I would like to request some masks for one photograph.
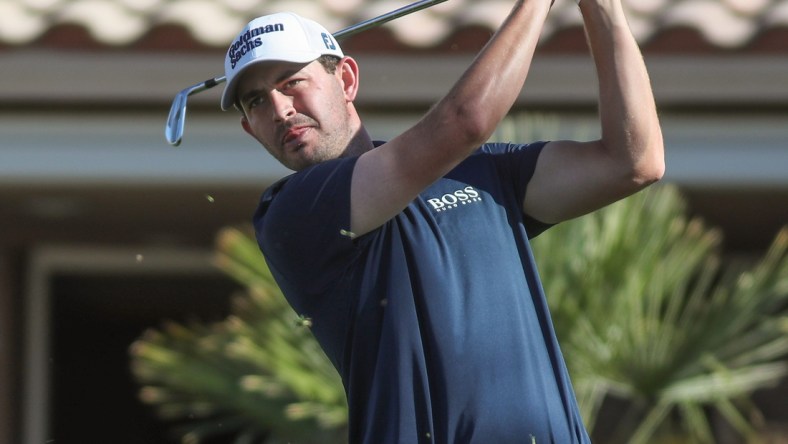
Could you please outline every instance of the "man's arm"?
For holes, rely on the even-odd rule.
[[[360,156],[354,170],[351,187],[351,230],[357,235],[362,235],[380,226],[401,211],[425,188],[448,172],[488,139],[511,107],[523,86],[550,4],[550,0],[518,0],[507,19],[448,94],[439,102],[413,127],[389,142]]]
[[[663,141],[649,78],[639,49],[626,21],[620,0],[580,0],[580,7],[599,82],[599,111],[601,122],[601,139],[593,142],[554,141],[546,145],[541,154],[524,200],[524,212],[543,222],[555,223],[588,213],[629,195],[660,179],[664,171]]]

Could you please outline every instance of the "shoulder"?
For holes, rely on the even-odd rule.
[[[265,191],[253,216],[253,222],[261,247],[269,246],[263,252],[270,252],[275,250],[270,244],[293,248],[297,244],[301,246],[295,250],[312,248],[316,245],[325,245],[339,233],[343,230],[349,230],[350,194],[350,183],[356,158],[343,158],[324,162],[293,174],[276,182]]]
[[[279,180],[266,189],[261,198],[258,213],[267,211],[275,202],[278,206],[280,202],[289,201],[299,202],[305,199],[316,201],[346,192],[349,196],[349,189],[353,168],[357,157],[337,159],[326,161],[290,175]]]
[[[277,181],[266,189],[263,194],[261,200],[263,202],[270,202],[279,192],[293,175],[289,175]]]
[[[517,176],[522,177],[527,181],[533,174],[539,156],[547,142],[522,143],[496,142],[491,142],[482,145],[470,156],[458,165],[457,170],[467,171],[471,174],[480,174],[480,168],[490,169],[491,174],[502,175],[498,178]]]

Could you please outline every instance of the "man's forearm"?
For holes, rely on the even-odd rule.
[[[478,129],[480,136],[478,143],[484,142],[508,112],[519,94],[524,84],[541,31],[550,6],[550,0],[518,0],[511,12],[498,31],[478,55],[462,77],[438,106],[437,110],[446,110],[454,126],[457,121],[455,113],[468,113],[460,117],[459,121],[468,123],[459,127]]]
[[[640,51],[627,23],[620,0],[581,0],[580,7],[584,20],[587,35],[599,78],[599,109],[602,131],[602,142],[610,155],[629,163],[636,178],[648,182],[658,179],[664,168],[664,160],[662,137],[652,90],[644,61]]]

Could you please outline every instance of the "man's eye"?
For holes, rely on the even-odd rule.
[[[252,109],[253,108],[263,103],[263,97],[261,96],[256,96],[249,100],[247,104],[248,108]]]
[[[294,87],[298,85],[301,81],[300,79],[295,79],[288,81],[285,85],[285,89],[289,89]]]

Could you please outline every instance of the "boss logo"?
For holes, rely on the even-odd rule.
[[[479,192],[471,186],[468,186],[464,188],[457,190],[452,193],[445,194],[438,198],[433,198],[427,199],[427,202],[438,212],[456,208],[460,205],[465,205],[474,202],[482,201]]]

